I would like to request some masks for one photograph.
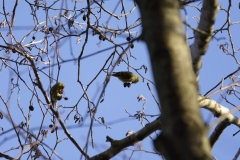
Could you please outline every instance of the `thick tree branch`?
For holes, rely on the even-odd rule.
[[[161,123],[161,119],[159,118],[154,121],[148,124],[142,129],[135,133],[121,140],[113,140],[111,143],[111,147],[107,150],[91,158],[91,160],[104,160],[109,159],[113,157],[123,150],[125,148],[129,146],[133,145],[138,142],[144,139],[152,133],[157,130],[160,130],[162,125]]]
[[[205,96],[199,95],[198,99],[200,107],[207,109],[213,113],[215,117],[221,118],[220,119],[220,121],[228,121],[228,122],[237,126],[240,127],[240,119],[232,114],[229,110],[229,109],[219,104],[215,101],[208,98],[203,97]]]
[[[237,126],[238,127],[240,127],[240,119],[232,114],[229,110],[229,109],[219,104],[215,101],[205,97],[201,95],[199,95],[198,100],[200,107],[204,108],[212,112],[214,116],[219,118],[219,120],[218,124],[210,136],[209,139],[212,148],[216,142],[219,138],[222,133],[223,133],[224,129],[228,127],[231,124],[233,124]]]
[[[135,144],[136,143],[142,140],[148,136],[152,133],[157,130],[161,130],[162,126],[161,117],[159,117],[159,118],[152,122],[147,124],[144,128],[133,134],[121,140],[111,140],[111,147],[107,150],[91,158],[93,160],[97,159],[100,160],[109,159],[113,157],[119,153],[125,148]],[[213,146],[223,132],[224,129],[231,124],[238,126],[236,127],[240,127],[240,119],[232,115],[232,114],[229,110],[229,109],[219,104],[215,101],[205,97],[199,94],[198,98],[199,108],[204,108],[208,110],[214,114],[216,116],[220,118],[219,124],[217,126],[213,132],[209,139],[211,146]],[[107,138],[110,139],[112,138]]]
[[[202,57],[206,52],[208,48],[209,42],[210,42],[212,38],[213,28],[216,16],[218,9],[218,0],[204,0],[203,5],[201,12],[200,23],[199,21],[198,29],[207,34],[205,34],[198,32],[195,31],[195,36],[194,34],[195,39],[194,43],[190,46],[194,71],[197,76],[199,75],[199,71],[201,67],[202,63]]]
[[[237,117],[233,116],[229,109],[219,104],[215,101],[211,99],[205,97],[199,94],[198,98],[199,108],[204,108],[208,110],[213,113],[213,115],[220,118],[219,124],[217,126],[209,138],[210,143],[212,147],[216,142],[220,136],[223,132],[225,128],[231,124],[238,126],[236,127],[240,127],[240,119]],[[160,116],[159,118],[152,122],[146,125],[146,127],[140,130],[134,134],[121,140],[113,140],[109,149],[91,158],[92,160],[97,159],[109,159],[113,157],[119,153],[125,148],[130,146],[142,140],[148,136],[152,133],[157,130],[161,130],[162,126],[161,120]]]
[[[178,3],[173,0],[160,0],[162,1],[154,0],[150,1],[144,0],[137,0],[140,10],[142,19],[143,29],[142,37],[146,41],[150,55],[155,80],[158,93],[162,108],[162,118],[163,130],[161,134],[154,143],[156,148],[164,155],[166,159],[196,159],[194,160],[211,159],[209,142],[206,136],[206,130],[202,122],[199,111],[197,101],[197,86],[195,77],[192,68],[190,53],[183,36],[182,23],[180,16]]]
[[[221,121],[216,127],[210,136],[209,139],[211,147],[213,148],[214,145],[219,138],[220,136],[223,132],[230,124],[228,121]]]

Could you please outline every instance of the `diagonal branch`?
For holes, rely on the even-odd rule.
[[[218,9],[218,0],[204,0],[203,5],[201,12],[200,23],[199,21],[198,29],[208,34],[204,34],[199,32],[195,32],[195,36],[194,34],[195,39],[194,43],[190,46],[194,71],[197,77],[198,77],[200,68],[201,68],[202,62],[202,58],[203,56],[206,52],[208,48],[208,46],[212,38],[213,28],[216,17],[216,16]]]
[[[94,160],[103,160],[110,159],[116,155],[120,152],[125,148],[129,146],[133,145],[138,142],[144,139],[152,133],[157,130],[161,130],[162,128],[161,129],[162,123],[161,125],[161,120],[162,119],[158,118],[156,120],[148,124],[143,128],[137,132],[121,140],[111,140],[111,147],[105,151],[89,159]],[[111,139],[111,138],[107,136],[107,139]]]
[[[223,132],[230,124],[228,121],[220,121],[218,125],[217,125],[212,133],[209,138],[210,144],[213,149],[213,147],[214,145],[219,138],[220,136]]]
[[[215,128],[211,135],[210,135],[209,139],[211,147],[213,147],[216,142],[225,129],[231,124],[233,124],[237,126],[238,127],[240,127],[240,119],[232,114],[229,109],[219,104],[215,101],[205,97],[201,95],[199,95],[198,100],[200,107],[204,108],[212,112],[214,116],[219,118],[219,120],[218,124]]]
[[[47,103],[47,104],[51,104],[51,103],[41,81],[40,76],[38,72],[37,67],[35,65],[34,61],[31,56],[31,55],[26,52],[21,46],[20,44],[16,46],[14,45],[8,44],[8,46],[4,46],[4,48],[7,48],[15,51],[26,58],[30,63],[33,70],[35,77],[36,75],[37,84],[43,95]],[[54,109],[52,105],[49,105],[49,107],[53,113],[57,118],[62,128],[63,128],[64,132],[70,140],[81,153],[88,159],[89,159],[89,157],[85,151],[84,153],[84,151],[74,138],[72,136],[68,130],[67,129],[60,117],[58,112]],[[2,45],[1,47],[3,47]]]
[[[1,152],[0,153],[0,157],[2,157],[6,159],[15,159],[10,156]]]
[[[89,159],[94,160],[101,160],[110,159],[119,153],[125,148],[131,146],[147,137],[148,136],[155,131],[163,129],[162,128],[161,116],[152,122],[147,124],[144,128],[133,134],[121,140],[110,140],[111,144],[111,147],[105,151],[96,155]],[[240,119],[232,115],[232,114],[229,110],[229,109],[219,104],[215,101],[205,97],[201,95],[198,96],[199,107],[207,109],[220,119],[219,123],[209,138],[210,143],[212,147],[216,142],[225,129],[231,124],[233,124],[239,127],[240,127]],[[107,136],[107,139],[111,139],[111,138]]]

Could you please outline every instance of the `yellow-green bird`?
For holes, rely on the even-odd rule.
[[[64,83],[60,82],[57,82],[55,85],[54,84],[50,90],[50,93],[51,101],[54,109],[55,108],[57,107],[57,101],[62,99],[62,95],[64,90]]]
[[[135,83],[139,82],[139,77],[133,73],[128,71],[122,71],[120,72],[113,72],[112,76],[116,77],[120,80],[125,83],[131,83],[129,82]]]

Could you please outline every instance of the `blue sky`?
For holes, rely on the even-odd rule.
[[[131,117],[126,113],[126,109],[133,116],[138,110],[142,110],[143,101],[138,102],[137,97],[142,94],[147,100],[145,107],[145,113],[149,115],[154,115],[159,114],[159,110],[147,86],[147,80],[141,81],[137,84],[133,84],[130,88],[124,88],[122,83],[116,78],[112,77],[106,89],[104,100],[99,106],[95,118],[104,117],[106,124],[112,129],[106,129],[104,125],[99,125],[97,121],[94,121],[93,133],[95,146],[94,149],[89,144],[88,151],[89,155],[93,156],[107,149],[110,145],[106,140],[106,136],[110,136],[114,139],[123,139],[128,130],[139,131],[142,127],[141,121]],[[17,78],[15,74],[8,68],[3,67],[0,73],[0,84],[3,84],[0,89],[0,94],[6,102],[9,95],[11,86],[10,81],[14,77],[14,83],[19,82],[20,90],[14,89],[9,103],[10,109],[14,122],[18,124],[25,119],[19,108],[21,108],[26,116],[31,115],[29,124],[31,129],[40,126],[42,122],[47,130],[51,116],[49,113],[43,123],[43,115],[40,109],[45,107],[39,105],[36,97],[32,98],[32,94],[23,82]],[[224,37],[221,41],[212,40],[209,46],[209,49],[203,59],[203,64],[200,74],[199,84],[200,88],[200,93],[204,94],[219,82],[223,78],[230,73],[236,70],[238,66],[233,58],[222,52],[218,45],[229,41],[227,33],[217,34],[217,38]],[[70,99],[68,101],[62,100],[57,104],[67,107],[73,107],[84,93],[77,81],[77,63],[73,62],[61,64],[59,76],[59,81],[64,82],[65,86],[64,95]],[[238,143],[239,135],[231,136],[239,129],[231,124],[224,132],[214,147],[212,153],[218,160],[221,160],[233,158],[239,147]],[[94,56],[81,60],[80,69],[80,79],[85,89],[93,79],[105,63],[107,58],[115,49],[111,49]],[[85,146],[90,120],[87,111],[87,101],[83,98],[78,105],[78,111],[84,118],[84,122],[75,125],[73,118],[75,113],[71,114],[65,124],[69,129],[72,135],[83,148]],[[29,5],[23,0],[18,6],[16,13],[15,27],[21,27],[21,29],[14,29],[13,33],[17,41],[21,41],[23,37],[33,29],[34,25]],[[153,81],[152,71],[147,49],[144,42],[134,42],[134,49],[130,49],[131,53],[135,58],[129,57],[128,59],[131,66],[135,68],[140,68],[143,64],[149,69],[146,74],[143,69],[139,71],[143,76]],[[70,59],[76,57],[80,54],[85,38],[84,34],[80,43],[76,44],[78,37],[65,38],[59,44],[59,54],[63,60]],[[79,159],[80,155],[78,151],[69,140],[65,140],[66,136],[60,128],[58,134],[59,140],[64,140],[56,147],[56,152],[64,159]],[[90,30],[89,35],[89,39],[83,54],[85,56],[114,45],[106,41],[99,41],[98,35],[92,36],[92,31]],[[102,72],[90,86],[87,92],[88,96],[92,102],[96,103],[102,90],[104,81],[106,77],[106,73]],[[3,152],[13,147],[19,146],[14,131],[12,131],[0,137],[0,143],[7,137],[7,141],[0,146],[0,151]],[[24,80],[29,87],[33,89],[32,83],[29,77],[29,69],[32,76],[32,70],[25,66],[19,66],[19,70]],[[187,7],[188,17],[188,22],[195,27],[197,26],[197,19],[192,16],[199,16],[199,12],[192,8]],[[238,24],[230,27],[236,51],[239,47],[239,29]],[[159,156],[143,152],[134,152],[132,159],[159,159]],[[119,20],[112,18],[109,23],[109,27],[116,29],[125,27],[124,16]],[[233,1],[231,12],[231,21],[239,21],[239,11],[237,2]],[[209,111],[201,109],[204,121],[208,124],[213,124],[216,120]],[[225,90],[211,97],[212,98],[231,110],[233,107],[220,98],[220,94],[227,95]],[[220,28],[226,19],[226,14],[221,11],[217,16],[215,29]],[[49,36],[48,41],[48,56],[53,64],[55,51],[49,45],[54,41],[53,36]],[[141,142],[142,149],[149,151],[154,151],[150,137]],[[128,17],[128,25],[134,23],[140,15],[137,7]],[[49,134],[43,141],[53,148],[56,141],[56,134]],[[49,78],[45,75],[40,73],[41,80],[45,88],[49,93],[50,82]],[[0,121],[0,125],[5,131],[12,128],[10,122],[5,117]],[[131,154],[131,150],[127,150],[122,152],[112,159],[128,159]],[[111,12],[119,1],[105,1],[104,6]],[[126,42],[127,34],[123,34],[112,39],[119,44]],[[59,108],[59,112],[64,121],[71,108]],[[123,61],[113,71],[123,71],[128,70],[128,66]],[[40,9],[36,12],[40,23],[46,19],[44,11]],[[7,26],[0,29],[7,42],[11,43],[11,38],[6,36],[7,32]],[[105,25],[110,15],[102,14],[102,18],[99,22],[99,25]],[[125,10],[128,11],[133,7],[133,1],[124,1],[125,5]],[[139,36],[142,28],[138,27],[131,30],[134,37]],[[6,153],[14,157],[20,154],[20,148]],[[11,12],[14,4],[5,2],[6,12]],[[34,34],[37,42],[44,38],[44,34],[40,32]],[[83,28],[87,27],[82,19],[82,15],[80,15],[73,20],[82,23]],[[77,9],[86,8],[86,1],[77,3]],[[55,79],[57,76],[58,66],[50,69]],[[58,10],[49,12],[49,17],[57,15],[61,13]],[[33,33],[21,44],[25,45],[30,43]],[[34,107],[34,111],[29,113],[28,107],[31,102]],[[155,97],[157,97],[157,93],[153,85],[149,83]],[[68,9],[73,9],[73,2],[68,0]],[[229,97],[235,105],[238,105],[238,99]],[[38,88],[36,88],[39,98],[45,102]],[[4,104],[0,101],[1,111],[6,112]],[[223,8],[226,8],[227,2],[219,1]],[[55,29],[54,20],[47,24]],[[16,59],[18,55],[10,53],[11,59]],[[47,65],[38,62],[36,65],[41,68]],[[38,51],[34,48],[30,54],[37,55]],[[147,117],[148,121],[153,121],[157,117]],[[6,53],[0,51],[0,57],[5,57]],[[120,6],[114,14],[120,15]],[[224,85],[229,85],[231,81],[225,80]],[[53,8],[58,8],[62,3],[57,3]],[[44,60],[48,59],[47,55],[41,54]],[[11,63],[11,66],[16,69],[15,63]],[[37,134],[39,130],[32,130],[33,133]],[[192,34],[192,30],[188,29],[190,37]],[[38,47],[43,47],[43,44],[37,43]],[[129,149],[136,149],[138,146],[133,146]],[[79,32],[82,30],[75,24]],[[113,61],[114,63],[118,57],[116,55]],[[49,70],[45,68],[44,72],[48,73]],[[39,147],[44,155],[45,153],[41,147]],[[156,137],[156,134],[152,134],[151,137]],[[136,73],[131,67],[130,71]],[[4,18],[1,14],[0,21]],[[2,14],[2,2],[0,6]],[[52,159],[58,159],[55,155]],[[209,134],[213,131],[211,127]],[[91,15],[92,23],[94,18]],[[1,38],[0,43],[4,44]],[[123,52],[118,48],[119,53]],[[189,40],[189,45],[193,42]],[[123,56],[125,61],[127,56]],[[98,9],[94,8],[95,13]],[[48,1],[49,4],[54,1]],[[74,16],[72,12],[70,16]],[[148,123],[144,120],[144,124]],[[66,23],[64,19],[61,20]],[[20,56],[19,59],[24,58]]]

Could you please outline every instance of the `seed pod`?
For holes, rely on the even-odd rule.
[[[31,104],[29,107],[30,112],[31,111],[35,110],[34,109],[34,108]]]

